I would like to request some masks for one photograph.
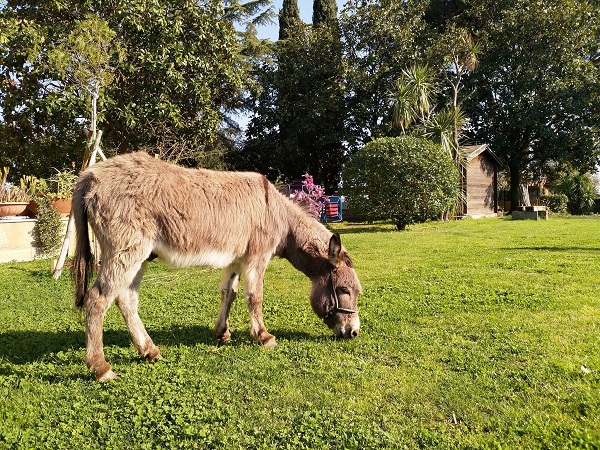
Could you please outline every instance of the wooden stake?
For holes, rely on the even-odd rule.
[[[60,254],[58,260],[54,269],[53,278],[56,279],[60,278],[68,252],[70,242],[74,229],[74,219],[73,210],[71,209],[64,239]],[[91,147],[90,158],[86,165],[85,160],[83,168],[92,166],[95,162],[98,153],[104,161],[106,158],[99,147],[102,134],[102,129],[97,131],[95,138]],[[88,142],[91,142],[92,135]]]

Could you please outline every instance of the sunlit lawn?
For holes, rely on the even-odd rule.
[[[85,367],[82,315],[74,309],[68,275],[55,283],[49,272],[50,261],[0,264],[0,448],[551,448],[600,448],[600,296],[599,292],[600,218],[553,218],[542,222],[489,219],[423,224],[399,233],[388,225],[336,225],[353,258],[365,293],[360,299],[362,330],[356,341],[338,341],[311,311],[308,300],[309,281],[282,259],[271,262],[265,282],[265,322],[280,344],[275,350],[267,350],[250,341],[245,304],[239,298],[231,311],[232,339],[228,345],[216,346],[211,328],[217,313],[219,272],[205,269],[175,270],[151,262],[141,290],[141,317],[165,358],[153,366],[139,359],[116,307],[111,309],[105,325],[105,355],[121,378],[115,382],[99,385]]]

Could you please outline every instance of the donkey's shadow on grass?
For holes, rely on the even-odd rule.
[[[79,331],[11,331],[0,333],[0,359],[16,365],[28,364],[33,362],[42,360],[51,355],[70,350],[80,350],[82,355],[81,365],[83,362],[83,355],[85,344],[85,334],[83,329]],[[199,345],[217,346],[214,329],[201,325],[194,325],[188,326],[174,325],[165,329],[154,329],[148,326],[148,332],[157,346],[177,346],[181,345],[191,347]],[[131,348],[131,360],[139,359],[133,347],[129,333],[125,330],[104,330],[104,343],[106,347]],[[272,330],[276,337],[283,341],[315,341],[332,340],[333,336],[325,338],[322,334],[312,335],[308,333],[284,329]],[[223,345],[238,346],[250,343],[251,339],[247,330],[235,330],[232,334],[231,342]]]

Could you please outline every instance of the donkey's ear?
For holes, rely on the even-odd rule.
[[[340,235],[338,233],[334,233],[330,238],[329,247],[329,251],[328,258],[330,263],[336,268],[342,261],[341,255],[342,247]]]

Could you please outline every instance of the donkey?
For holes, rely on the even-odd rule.
[[[102,330],[105,314],[113,302],[118,306],[128,327],[133,343],[141,356],[153,363],[160,355],[160,351],[149,336],[138,314],[138,291],[147,261],[157,257],[174,267],[207,266],[223,269],[220,286],[221,302],[215,325],[216,339],[223,344],[230,339],[228,315],[237,292],[240,276],[244,277],[244,295],[250,318],[250,335],[266,347],[276,347],[275,337],[267,331],[263,321],[262,306],[264,272],[272,256],[283,257],[312,281],[310,301],[313,310],[339,338],[355,338],[360,328],[357,303],[361,288],[351,260],[341,242],[339,234],[334,234],[283,195],[262,175],[255,173],[230,172],[183,168],[154,158],[143,152],[115,156],[88,168],[81,174],[73,193],[73,209],[77,239],[72,271],[76,291],[75,302],[78,307],[85,307],[86,327],[86,363],[100,381],[115,379],[116,375],[104,357]],[[102,259],[97,278],[90,289],[93,265],[88,226],[93,230],[100,247]]]

